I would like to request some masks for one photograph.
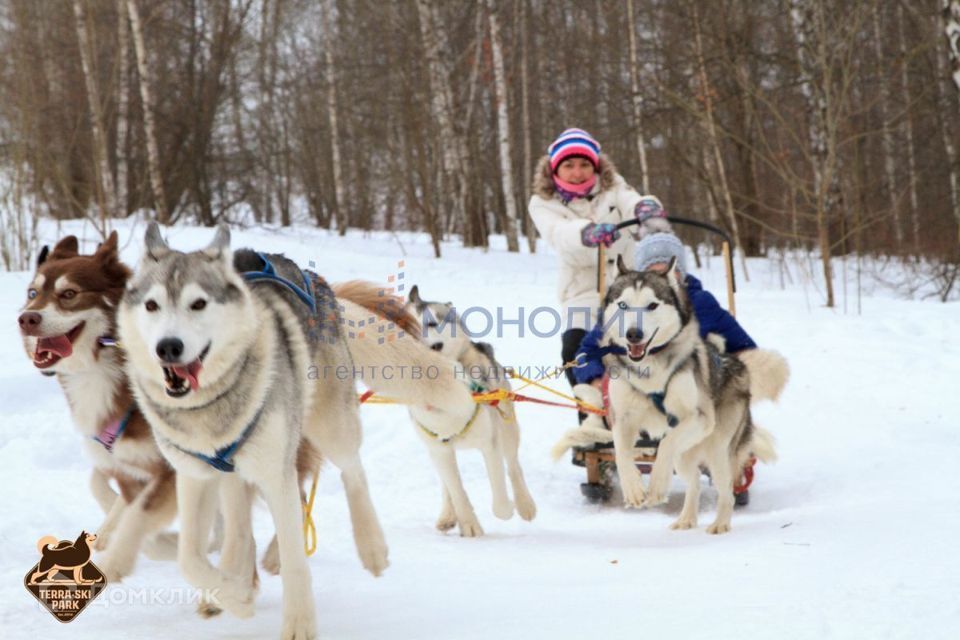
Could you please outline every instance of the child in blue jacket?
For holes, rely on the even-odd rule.
[[[726,352],[733,353],[758,347],[730,313],[721,307],[714,296],[703,288],[699,280],[686,272],[685,247],[674,234],[669,232],[661,232],[648,235],[637,244],[635,255],[635,267],[637,271],[652,269],[665,270],[671,259],[677,257],[677,268],[683,276],[694,312],[700,326],[700,335],[704,338],[711,333],[720,335],[724,339]],[[613,347],[601,347],[600,342],[603,335],[602,326],[598,323],[583,339],[577,352],[577,358],[584,366],[572,368],[577,383],[598,383],[604,373],[602,358]]]

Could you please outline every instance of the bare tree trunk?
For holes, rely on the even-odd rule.
[[[170,217],[164,193],[163,180],[160,167],[159,150],[150,84],[150,76],[141,20],[136,0],[126,0],[127,8],[129,15],[137,62],[144,123],[144,130],[147,146],[149,175],[154,198],[154,204],[157,215],[157,221],[163,224],[168,224]]]
[[[463,220],[465,216],[465,189],[461,188],[466,176],[460,152],[460,143],[453,124],[453,97],[449,79],[445,73],[445,66],[441,61],[440,43],[434,18],[434,12],[429,0],[417,0],[419,22],[426,60],[431,93],[431,110],[440,132],[441,140],[440,144],[444,190],[443,196],[449,196],[451,200],[450,214],[453,219]]]
[[[807,102],[810,143],[814,176],[814,198],[816,214],[818,244],[820,249],[827,297],[826,307],[834,307],[829,220],[834,211],[833,186],[836,182],[832,169],[831,149],[828,144],[829,80],[824,78],[814,87],[814,70],[817,66],[826,73],[826,44],[824,40],[822,7],[818,4],[821,0],[791,0],[791,20],[797,43],[802,78],[801,91]],[[811,44],[808,34],[811,29],[817,36]],[[808,47],[815,48],[815,59],[811,59]]]
[[[700,82],[704,105],[704,122],[713,152],[713,158],[726,213],[736,247],[740,249],[741,268],[745,280],[749,282],[749,277],[740,235],[739,227],[727,179],[720,143],[713,112],[713,102],[704,59],[702,37],[698,10],[694,2],[690,2],[693,15],[695,43]]]
[[[73,5],[85,84],[91,116],[90,121],[94,142],[94,155],[99,195],[98,199],[101,223],[101,233],[105,236],[107,228],[105,218],[116,216],[116,192],[110,167],[99,91],[92,59],[95,51],[91,49],[94,34],[90,30],[82,0],[74,0]]]
[[[882,144],[887,191],[892,215],[897,251],[903,251],[903,228],[896,193],[896,177],[893,134],[888,120],[892,111],[891,106],[890,84],[886,77],[882,44],[884,40],[880,20],[880,4],[875,4],[872,9],[872,15],[874,34],[874,47],[876,59],[877,77],[881,79],[879,83],[881,95],[880,106],[880,111],[882,122]]]
[[[914,133],[912,121],[912,110],[908,109],[904,115],[903,124],[907,150],[907,161],[910,211],[913,251],[915,256],[920,256],[920,233],[918,187],[918,179],[916,167]],[[899,53],[901,95],[906,96],[911,95],[909,85],[906,40],[904,33],[904,16],[902,3],[897,3],[897,18]]]
[[[940,116],[942,138],[948,161],[951,201],[953,213],[958,225],[958,242],[960,242],[960,180],[957,173],[957,150],[949,126],[949,120],[946,116],[947,101],[946,90],[944,86],[946,75],[946,64],[943,53],[943,48],[938,46],[935,51],[938,73],[938,79],[936,83],[938,112]],[[960,56],[958,56],[958,38],[960,38],[960,0],[944,0],[944,8],[943,17],[939,25],[946,34],[948,42],[948,53],[953,65],[953,76],[954,82],[960,89]],[[944,24],[945,20],[949,20],[949,24]]]
[[[336,68],[333,53],[333,37],[330,18],[333,0],[323,0],[321,11],[324,35],[324,51],[328,82],[327,103],[328,115],[331,132],[331,158],[333,167],[335,196],[335,214],[338,226],[339,235],[346,235],[348,222],[346,197],[342,173],[342,157],[338,129],[338,117],[336,83]]]
[[[126,216],[128,212],[128,173],[127,140],[129,125],[129,23],[124,0],[117,0],[118,28],[118,80],[117,84],[118,96],[116,155],[117,172],[116,186],[118,213],[122,216]]]
[[[960,0],[942,0],[943,32],[945,34],[948,44],[948,52],[952,70],[952,77],[957,89],[960,90]]]
[[[531,126],[529,104],[529,75],[528,71],[529,63],[528,51],[527,10],[528,0],[518,0],[520,15],[519,26],[521,42],[521,86],[523,146],[522,191],[525,195],[531,187],[532,181],[532,165],[534,161],[532,155]],[[524,206],[524,215],[528,247],[531,254],[536,251],[536,244],[537,232],[527,209]]]
[[[513,184],[506,79],[495,0],[487,0],[490,33],[494,72],[495,99],[498,117],[499,153],[505,218],[504,231],[507,240],[508,252],[519,252],[517,225],[516,201]]]
[[[650,193],[649,175],[645,145],[645,139],[642,121],[643,100],[639,84],[639,64],[637,52],[636,24],[634,14],[634,0],[627,0],[627,26],[629,38],[629,57],[628,65],[630,73],[634,124],[636,132],[636,140],[642,177],[642,193]]]

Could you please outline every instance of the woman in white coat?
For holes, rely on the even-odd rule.
[[[670,229],[661,203],[656,197],[639,194],[618,174],[614,165],[601,151],[599,143],[583,129],[567,129],[548,147],[548,155],[540,159],[536,170],[529,212],[539,232],[558,254],[560,261],[558,291],[563,320],[562,349],[563,363],[573,360],[583,336],[596,324],[601,302],[597,290],[597,247],[602,244],[608,248],[606,255],[609,268],[605,269],[608,286],[616,275],[615,261],[620,254],[630,265],[634,252],[634,239],[631,233],[622,234],[614,228],[619,223],[637,217],[642,223],[640,233]],[[576,383],[569,368],[566,373],[572,387]]]

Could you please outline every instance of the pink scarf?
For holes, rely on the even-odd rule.
[[[563,181],[557,175],[553,176],[553,181],[558,193],[563,201],[567,203],[576,198],[582,198],[587,196],[596,184],[597,177],[595,174],[585,182],[579,184],[575,184]]]

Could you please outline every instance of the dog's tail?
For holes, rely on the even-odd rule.
[[[47,535],[39,539],[37,543],[37,547],[38,551],[42,554],[46,547],[51,546],[55,547],[59,542],[57,538],[51,535]]]
[[[775,448],[775,440],[772,434],[767,430],[755,424],[750,442],[750,452],[754,455],[761,461],[767,464],[771,464],[777,461],[777,454]]]
[[[789,378],[790,373],[788,364],[785,358],[776,351],[760,349],[750,349],[736,354],[746,367],[750,378],[751,403],[761,400],[777,401]]]
[[[401,303],[387,304],[376,285],[353,282],[333,287],[342,308],[343,318],[346,322],[344,337],[354,362],[354,371],[363,371],[362,382],[376,394],[392,398],[403,404],[414,405],[436,414],[436,419],[454,424],[467,424],[474,412],[475,404],[458,363],[429,348],[419,340],[419,326],[412,314],[406,312]]]
[[[348,300],[399,326],[401,330],[419,339],[421,329],[418,321],[414,314],[407,310],[403,298],[385,293],[385,288],[374,283],[358,280],[353,280],[332,285],[333,290],[337,298],[341,300]]]
[[[595,414],[588,414],[579,427],[568,431],[555,443],[551,450],[551,454],[554,461],[558,461],[570,448],[577,446],[590,446],[597,443],[607,443],[612,441],[612,432],[604,427],[602,418]],[[603,402],[601,391],[588,384],[579,384],[574,387],[573,392],[578,399],[596,406],[602,406]]]

